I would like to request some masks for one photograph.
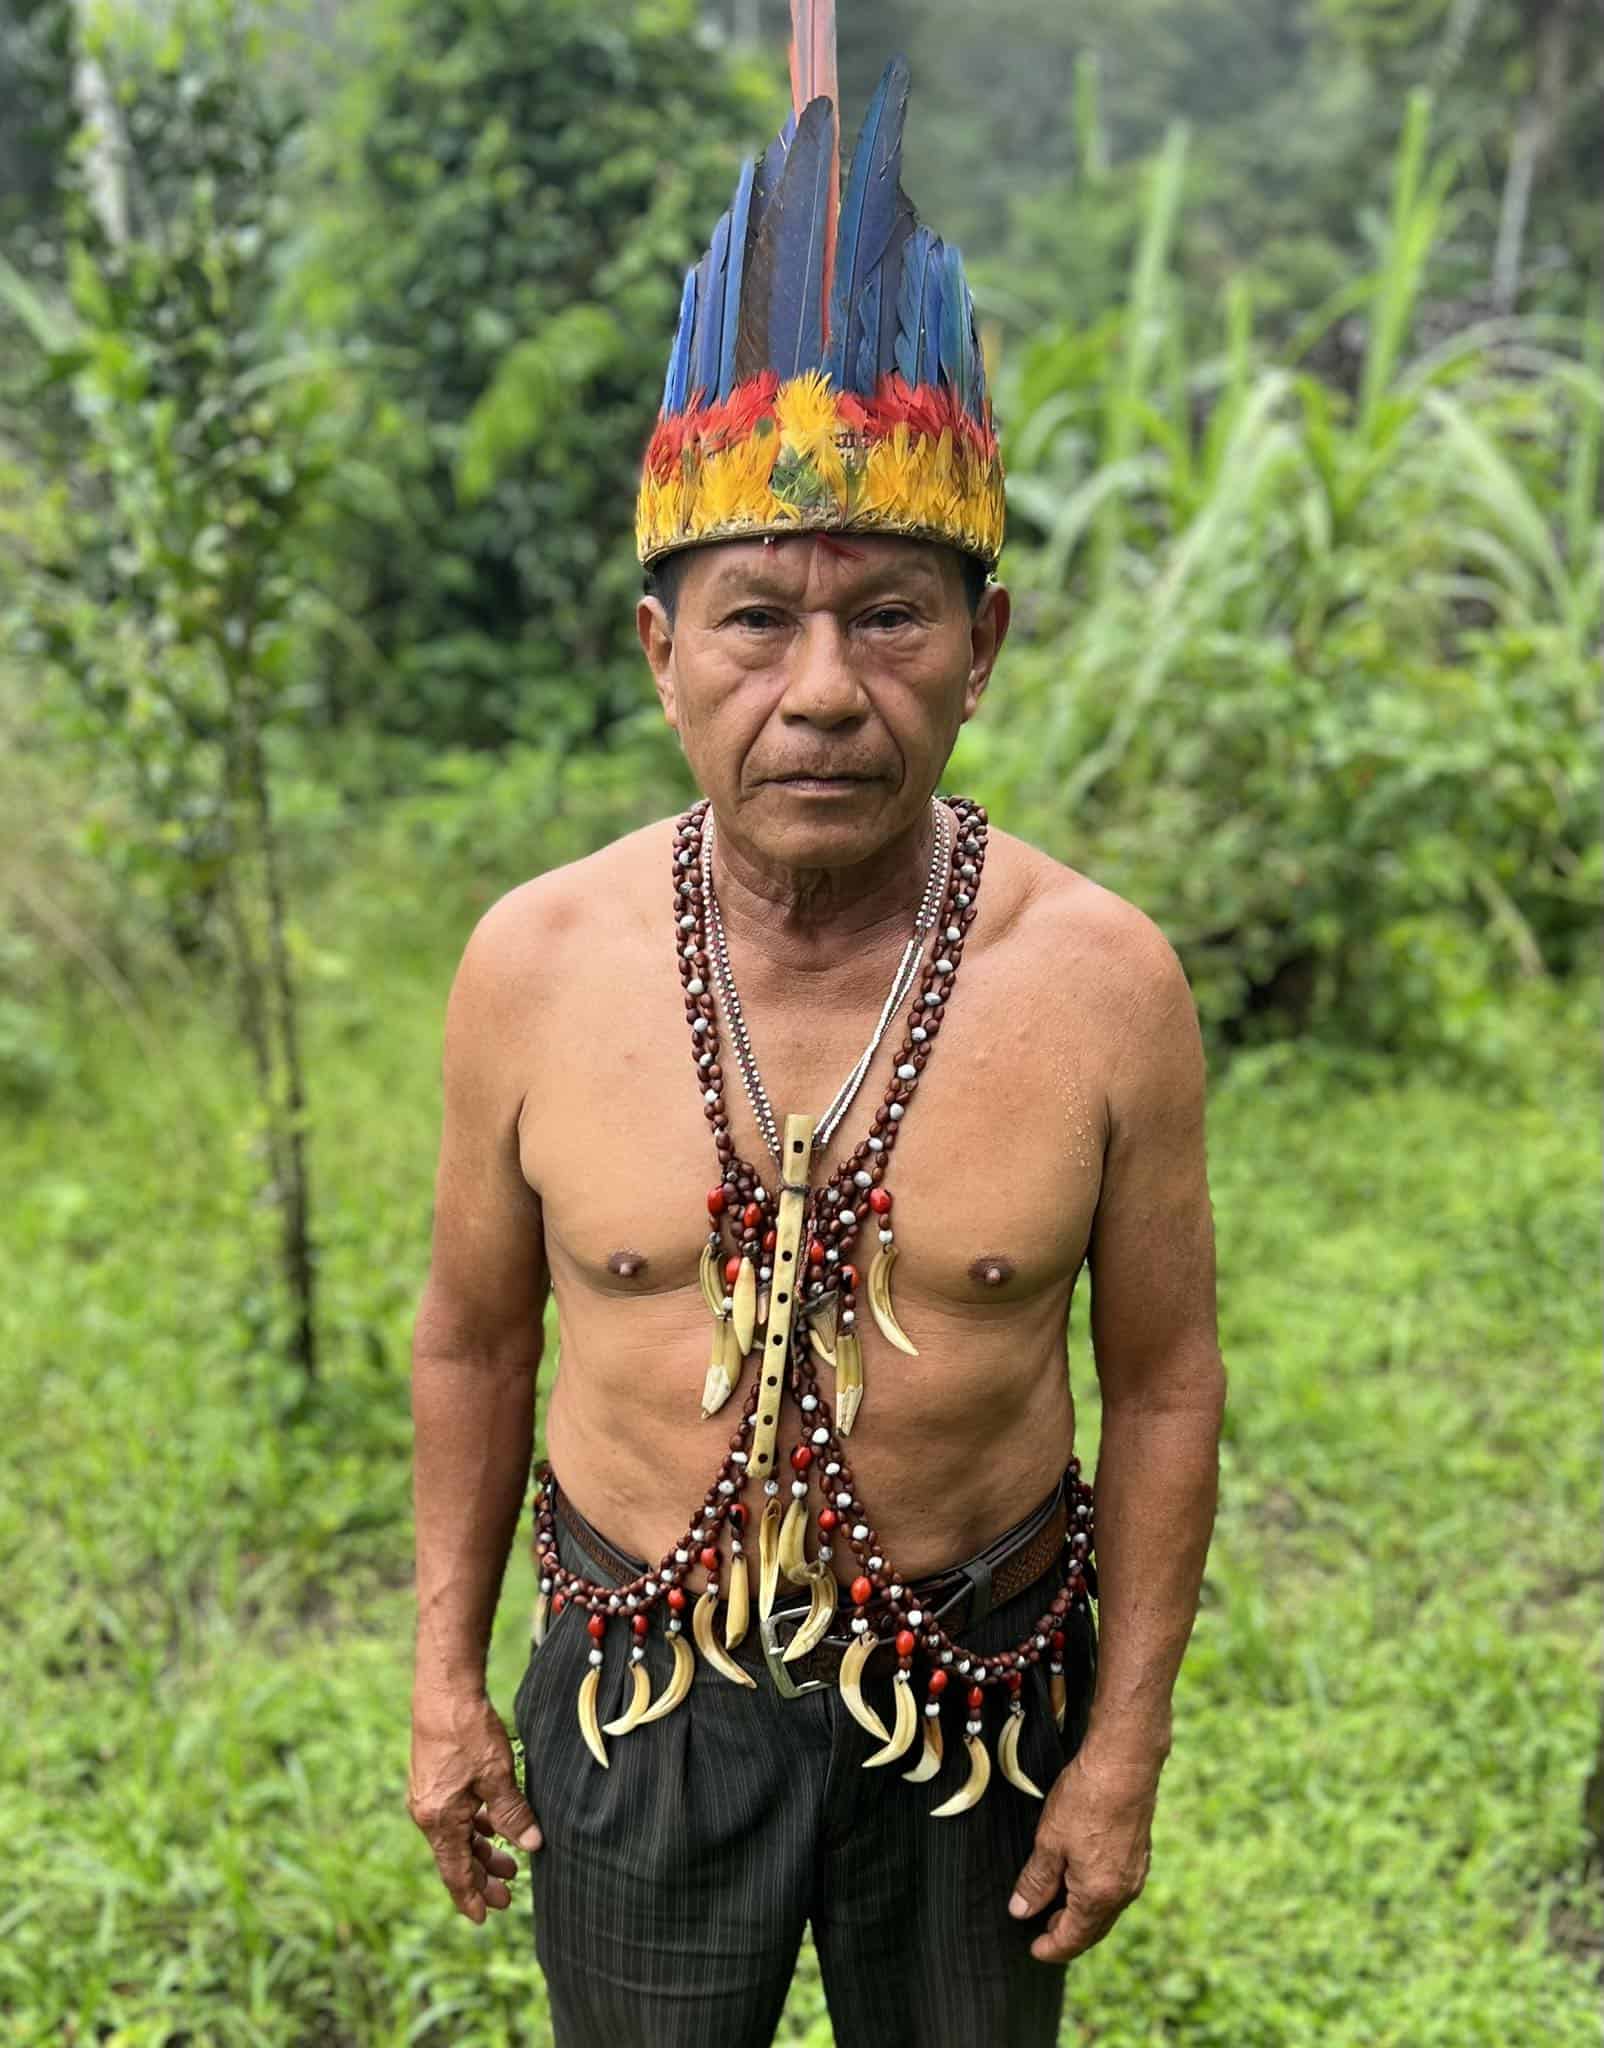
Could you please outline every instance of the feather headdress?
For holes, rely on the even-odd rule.
[[[655,432],[646,451],[637,506],[638,555],[647,567],[677,549],[721,540],[808,531],[879,531],[946,542],[995,566],[1004,535],[1004,485],[971,297],[959,253],[921,224],[901,184],[901,150],[910,74],[901,56],[887,66],[841,181],[834,0],[792,0],[792,116],[763,157],[747,164],[707,252],[687,274]]]

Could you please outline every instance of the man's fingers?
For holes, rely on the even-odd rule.
[[[513,1784],[509,1782],[491,1789],[486,1794],[484,1809],[493,1832],[529,1851],[539,1850],[542,1838],[532,1812]]]
[[[472,1854],[490,1875],[506,1879],[515,1877],[518,1870],[516,1859],[487,1836],[476,1833],[471,1842]]]
[[[1072,1896],[1061,1911],[1055,1914],[1044,1933],[1032,1943],[1031,1953],[1036,1959],[1051,1963],[1066,1962],[1093,1946],[1103,1938],[1118,1917],[1118,1908],[1098,1911]]]
[[[1016,1918],[1031,1917],[1056,1901],[1062,1892],[1064,1863],[1062,1853],[1038,1842],[1018,1877],[1009,1904],[1009,1911]]]

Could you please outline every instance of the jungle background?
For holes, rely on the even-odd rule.
[[[410,1650],[408,1332],[427,1256],[444,992],[472,922],[507,887],[679,807],[693,794],[632,645],[631,497],[687,264],[784,108],[781,0],[181,0],[181,5],[0,0],[0,1425],[3,1429],[0,1816],[12,1880],[0,1905],[0,2040],[150,2047],[537,2043],[548,2037],[524,1905],[477,1931],[454,1915],[404,1807]],[[1591,0],[858,0],[840,11],[847,129],[897,46],[914,66],[907,187],[970,257],[1010,471],[1015,640],[943,783],[1152,914],[1184,959],[1206,1033],[1223,1346],[1232,1377],[1219,1527],[1186,1669],[1146,1895],[1071,1975],[1063,2040],[1107,2048],[1459,2048],[1596,2042],[1604,1785],[1599,1759],[1597,692],[1601,597],[1600,12]],[[508,1570],[492,1673],[505,1712],[526,1654],[530,1579],[521,1541]],[[781,2037],[830,2040],[815,1970],[804,1953]],[[1098,1400],[1081,1298],[1067,1334],[1092,1459]]]

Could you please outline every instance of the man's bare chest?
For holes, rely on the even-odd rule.
[[[908,1254],[897,1277],[898,1308],[906,1323],[925,1308],[956,1316],[1025,1305],[1067,1292],[1085,1255],[1100,1184],[1105,1128],[1105,1058],[1090,1002],[1077,1013],[1069,990],[1044,980],[1025,932],[968,960],[913,1104],[903,1120],[887,1185],[895,1194],[899,1244]],[[639,930],[572,951],[557,1020],[529,1044],[519,1151],[525,1176],[542,1200],[547,1250],[559,1303],[680,1295],[699,1302],[697,1267],[707,1230],[705,1194],[720,1176],[667,931],[656,946]],[[867,1042],[879,1013],[874,998],[847,1003],[801,981],[793,988],[742,995],[756,1059],[777,1119],[798,1111],[821,1116]],[[890,1078],[906,1020],[898,1013],[865,1078],[813,1168],[816,1184],[866,1136]],[[779,1181],[725,1034],[723,1094],[737,1151],[773,1193]]]

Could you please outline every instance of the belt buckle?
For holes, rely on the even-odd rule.
[[[797,1698],[809,1693],[827,1689],[829,1681],[821,1679],[797,1680],[782,1659],[783,1647],[777,1634],[777,1623],[790,1618],[800,1625],[806,1618],[808,1609],[791,1609],[759,1617],[760,1639],[765,1661],[777,1692],[783,1698]]]

